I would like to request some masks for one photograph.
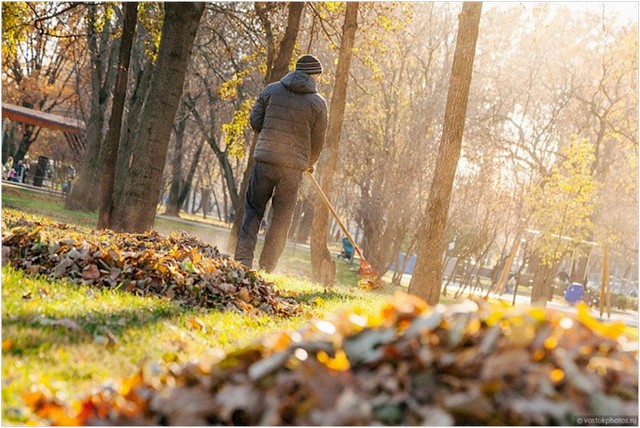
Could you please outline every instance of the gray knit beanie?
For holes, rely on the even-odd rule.
[[[295,70],[304,72],[308,74],[322,74],[323,70],[322,66],[318,59],[312,55],[307,54],[302,56],[297,60]]]

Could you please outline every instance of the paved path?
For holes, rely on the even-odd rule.
[[[600,318],[599,308],[591,308],[591,315],[595,318],[604,321],[621,322],[628,326],[637,328],[639,325],[639,315],[637,311],[625,311],[613,310],[609,318],[606,312]],[[577,313],[576,307],[567,304],[561,301],[552,301],[547,303],[547,307],[569,313]],[[516,305],[530,305],[530,296],[522,294],[516,295]],[[490,297],[498,299],[511,304],[513,300],[513,294],[496,295],[492,292]],[[448,289],[450,295],[454,294],[459,288],[457,284],[453,282],[449,284]],[[402,279],[401,284],[407,287],[412,275],[405,274]],[[383,278],[391,282],[392,272],[386,274]],[[468,291],[463,294],[467,295]]]

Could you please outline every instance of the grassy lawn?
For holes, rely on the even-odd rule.
[[[22,272],[5,266],[3,270],[2,305],[3,346],[2,361],[3,423],[24,422],[27,412],[20,395],[34,385],[42,385],[67,397],[72,397],[80,391],[106,381],[130,375],[143,365],[151,363],[161,364],[198,358],[217,358],[222,352],[247,345],[260,337],[282,330],[295,330],[314,318],[348,308],[366,312],[380,307],[389,296],[381,293],[368,293],[341,286],[328,291],[312,283],[281,276],[272,277],[278,288],[304,302],[306,310],[303,316],[288,318],[265,316],[251,316],[237,312],[192,310],[163,299],[137,297],[129,293],[78,286],[66,281],[53,281],[25,277]]]
[[[41,193],[27,189],[19,188],[3,185],[2,188],[2,208],[14,208],[32,214],[37,214],[52,218],[58,221],[88,227],[94,227],[97,223],[97,213],[89,213],[64,209],[64,201],[58,196]]]
[[[364,292],[356,287],[358,265],[338,262],[339,283],[328,290],[305,279],[310,268],[308,248],[298,247],[287,248],[277,274],[267,276],[283,294],[294,296],[305,308],[303,315],[290,318],[262,315],[249,315],[232,311],[196,310],[180,306],[166,299],[140,297],[123,291],[103,290],[78,285],[62,280],[28,277],[21,271],[5,266],[2,270],[2,421],[6,424],[28,423],[30,415],[22,400],[22,393],[41,384],[62,397],[72,398],[86,389],[104,382],[130,375],[140,368],[197,358],[218,358],[223,352],[247,345],[271,333],[300,328],[312,318],[320,318],[347,308],[363,313],[378,310],[393,293],[392,287],[376,292]],[[26,190],[3,187],[2,200],[4,208],[13,208],[85,227],[94,227],[97,215],[65,210],[60,198]],[[157,218],[156,229],[163,233],[183,230],[215,245],[217,240],[227,238],[218,228],[196,226]]]

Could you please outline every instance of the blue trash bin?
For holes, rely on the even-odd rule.
[[[584,286],[579,283],[572,283],[565,289],[564,296],[566,301],[572,304],[574,304],[582,300],[584,295]]]

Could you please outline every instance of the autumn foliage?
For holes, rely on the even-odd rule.
[[[494,307],[484,302],[466,301],[446,307],[429,308],[420,300],[400,294],[379,313],[366,314],[346,312],[330,320],[313,321],[304,331],[277,334],[228,355],[216,363],[196,362],[145,367],[135,374],[72,402],[63,403],[41,388],[24,394],[24,400],[38,416],[55,424],[196,425],[362,425],[541,425],[574,424],[578,415],[638,415],[638,361],[637,344],[628,343],[619,324],[604,325],[592,318],[584,307],[575,315],[529,307],[519,308]]]
[[[123,290],[144,296],[153,296],[170,299],[191,307],[226,309],[250,312],[256,311],[287,316],[300,312],[300,305],[292,299],[281,296],[271,283],[267,282],[254,271],[248,271],[240,264],[221,255],[217,249],[185,234],[175,234],[165,237],[155,232],[139,234],[116,233],[108,230],[92,231],[7,209],[2,214],[3,227],[2,234],[3,263],[8,263],[33,275],[43,275],[50,278],[65,278],[80,284]]]

